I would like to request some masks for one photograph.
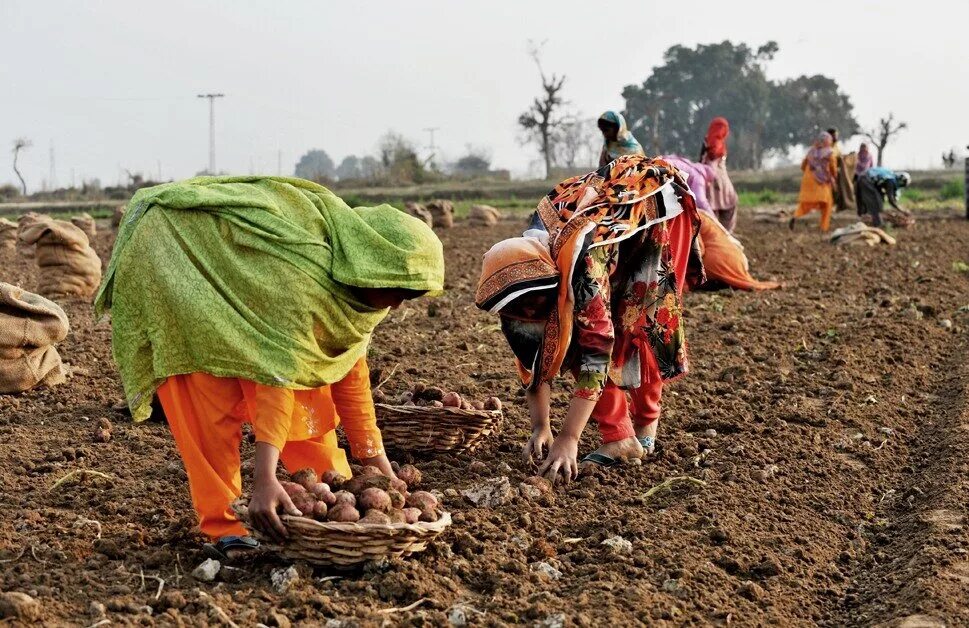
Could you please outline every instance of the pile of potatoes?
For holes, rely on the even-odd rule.
[[[501,401],[496,397],[489,397],[484,401],[470,401],[462,398],[458,392],[447,392],[438,386],[428,386],[422,383],[416,383],[410,391],[405,391],[395,398],[390,398],[380,390],[373,390],[374,402],[379,403],[406,406],[447,407],[468,410],[486,410],[493,411],[502,409]]]
[[[292,474],[292,481],[281,481],[282,485],[298,510],[306,517],[320,521],[341,522],[357,522],[365,524],[377,524],[431,522],[437,521],[441,515],[440,504],[434,495],[425,491],[409,492],[410,488],[417,487],[421,481],[421,472],[412,465],[404,465],[395,470],[399,478],[392,479],[382,474],[377,467],[364,466],[359,474],[348,480],[338,472],[331,470],[318,477],[314,469],[306,468]]]

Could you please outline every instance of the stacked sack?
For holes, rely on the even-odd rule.
[[[17,239],[18,224],[9,220],[4,218],[0,218],[0,251],[12,251],[16,249]]]
[[[0,282],[0,393],[16,393],[28,390],[40,384],[51,386],[64,382],[65,377],[60,357],[53,345],[66,337],[69,329],[68,317],[58,305],[38,295],[30,293],[10,284]]]
[[[468,219],[471,224],[477,226],[495,226],[501,218],[501,214],[498,209],[487,205],[472,205],[469,211]]]
[[[426,207],[430,214],[433,220],[433,228],[449,228],[453,227],[454,213],[454,208],[452,202],[445,200],[435,200],[427,203]]]
[[[96,226],[94,218],[90,214],[84,213],[82,215],[71,217],[70,222],[82,230],[87,235],[90,242],[93,242],[96,235]]]
[[[405,202],[405,212],[410,215],[415,217],[423,221],[429,226],[433,226],[433,220],[429,211],[421,204],[414,202]]]
[[[44,220],[31,225],[21,232],[20,239],[25,243],[35,245],[37,263],[40,269],[39,284],[39,292],[45,296],[58,297],[76,297],[90,301],[93,297],[100,283],[101,277],[101,261],[94,249],[90,246],[88,238],[80,228],[69,222],[58,220]]]
[[[18,219],[17,242],[17,248],[18,252],[22,257],[31,258],[35,257],[35,250],[33,245],[23,240],[22,236],[24,232],[32,226],[51,219],[47,216],[29,211]]]

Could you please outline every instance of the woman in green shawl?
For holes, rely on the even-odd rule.
[[[597,124],[604,138],[604,145],[600,155],[599,168],[624,155],[645,155],[644,150],[628,128],[625,119],[622,114],[614,111],[607,111],[599,117]]]
[[[255,437],[255,475],[249,511],[253,525],[277,541],[286,535],[278,513],[300,514],[275,476],[280,458],[291,473],[310,466],[319,474],[333,470],[350,477],[346,455],[337,444],[335,428],[342,424],[354,457],[394,478],[376,423],[365,358],[373,328],[401,301],[442,290],[444,271],[442,244],[423,222],[387,205],[352,209],[328,189],[305,180],[270,177],[204,177],[140,190],[129,203],[96,305],[97,312],[112,311],[113,351],[135,421],[147,419],[153,396],[159,398],[184,463],[201,530],[213,541],[205,551],[223,559],[256,546],[229,507],[241,494],[240,456],[241,424],[251,423]]]

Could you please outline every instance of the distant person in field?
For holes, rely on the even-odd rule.
[[[901,208],[898,204],[901,188],[909,186],[912,177],[906,172],[897,172],[881,167],[873,167],[868,169],[856,179],[856,197],[859,216],[870,215],[873,226],[879,227],[883,224],[881,216],[884,209],[884,202],[886,198],[893,209],[903,214],[905,218],[904,222],[908,222],[911,218],[911,213]]]
[[[849,172],[848,158],[854,159],[852,155],[847,157],[842,153],[839,142],[838,129],[830,128],[826,131],[832,138],[832,148],[836,162],[836,175],[834,184],[832,189],[835,207],[837,211],[841,211],[854,208],[853,173]]]
[[[708,165],[712,168],[714,175],[713,179],[709,182],[706,195],[709,201],[712,212],[728,232],[732,233],[736,227],[738,196],[728,174],[726,166],[727,150],[727,139],[729,135],[729,123],[724,117],[716,117],[710,122],[707,133],[701,148],[699,162]]]
[[[874,166],[874,160],[867,143],[862,143],[859,148],[856,161],[854,174],[856,178],[861,175]]]
[[[624,155],[645,155],[644,150],[628,128],[624,116],[620,113],[613,111],[607,111],[600,116],[597,123],[598,127],[604,138],[604,144],[600,155],[599,166],[603,166],[617,158]]]
[[[229,505],[241,495],[240,454],[243,423],[251,424],[255,439],[254,483],[248,508],[252,524],[277,542],[286,535],[278,513],[299,514],[275,475],[280,459],[291,473],[310,466],[320,474],[334,469],[348,478],[351,472],[345,452],[337,445],[336,426],[342,424],[354,458],[394,478],[376,423],[366,358],[374,326],[403,301],[442,290],[444,274],[443,247],[428,225],[390,206],[352,209],[325,187],[295,178],[249,177],[204,177],[142,189],[130,201],[96,305],[99,316],[111,309],[113,350],[134,420],[141,421],[149,417],[156,392],[186,469],[192,499],[202,532],[212,541],[204,547],[209,556],[224,560],[257,547]]]
[[[540,460],[539,472],[552,479],[573,480],[579,472],[578,441],[590,417],[597,422],[603,445],[582,459],[582,465],[612,466],[624,459],[639,458],[654,449],[663,383],[684,376],[688,368],[681,294],[686,282],[698,283],[702,278],[702,264],[694,247],[699,224],[695,204],[682,177],[665,161],[626,154],[590,173],[560,182],[539,204],[525,235],[496,243],[485,255],[475,298],[476,306],[499,316],[502,330],[516,358],[517,368],[524,385],[533,434],[522,451],[526,460]],[[572,374],[575,381],[560,433],[553,438],[550,421],[552,381],[564,371]]]
[[[803,172],[797,208],[788,226],[793,230],[796,220],[814,211],[821,211],[820,228],[823,233],[830,229],[830,218],[834,204],[833,187],[837,177],[837,164],[832,146],[833,138],[829,133],[822,131],[802,162],[801,167]]]
[[[767,290],[782,287],[778,282],[762,282],[755,279],[749,274],[749,265],[742,243],[725,229],[712,210],[706,195],[708,183],[712,181],[715,175],[712,167],[706,164],[696,163],[677,155],[666,155],[658,158],[673,165],[685,176],[690,189],[693,193],[701,222],[698,240],[707,281],[699,287],[704,290],[711,289],[730,288],[744,290]]]

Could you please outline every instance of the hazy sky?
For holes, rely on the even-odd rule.
[[[227,96],[217,103],[217,168],[232,172],[276,172],[278,152],[286,174],[306,149],[322,147],[338,162],[344,155],[372,153],[379,137],[390,128],[426,145],[425,127],[440,127],[435,140],[445,156],[458,157],[467,144],[490,148],[496,165],[524,175],[536,158],[533,148],[519,146],[516,119],[538,89],[538,74],[527,54],[527,40],[544,41],[545,69],[567,74],[566,95],[576,110],[593,118],[607,108],[622,108],[622,86],[643,81],[667,47],[730,40],[757,45],[774,38],[781,48],[768,70],[773,78],[819,73],[834,77],[851,98],[863,127],[892,110],[912,127],[888,150],[891,166],[924,167],[939,164],[941,151],[969,143],[969,4],[966,0],[787,2],[743,0],[716,3],[532,1],[345,1],[65,0],[0,0],[0,143],[6,156],[0,163],[0,182],[14,181],[8,150],[16,136],[30,137],[34,144],[22,160],[29,187],[36,191],[49,173],[49,149],[54,144],[58,184],[97,176],[106,184],[118,182],[122,168],[176,178],[191,176],[208,164],[208,108],[197,92],[223,92]]]

